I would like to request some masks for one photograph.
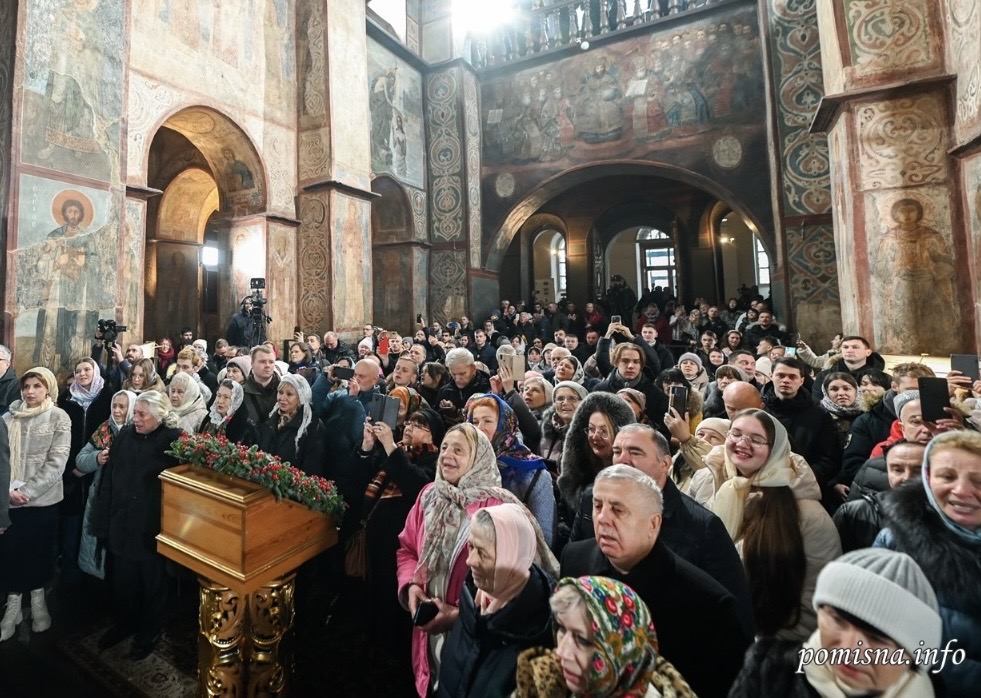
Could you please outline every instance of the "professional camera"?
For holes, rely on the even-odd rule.
[[[99,319],[97,325],[97,330],[95,336],[96,339],[101,339],[107,344],[115,341],[119,334],[126,331],[127,327],[122,325],[118,325],[114,319]]]
[[[250,347],[262,343],[266,340],[265,331],[265,325],[272,322],[272,318],[267,315],[265,309],[268,299],[263,296],[262,292],[266,286],[265,278],[250,278],[250,285],[252,295],[245,297],[253,303],[249,315],[251,322],[251,326],[247,332]]]

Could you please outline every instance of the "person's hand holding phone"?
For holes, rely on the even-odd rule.
[[[396,446],[394,439],[394,435],[390,426],[384,422],[379,422],[372,425],[374,438],[385,448],[386,455],[390,455],[395,450]]]
[[[371,422],[370,418],[366,418],[364,424],[362,443],[362,451],[367,452],[372,450],[376,442],[375,432],[374,431],[374,426]]]
[[[418,627],[428,634],[439,634],[447,632],[452,628],[459,614],[459,608],[436,598],[430,600],[437,605],[438,611],[437,615],[428,623]]]
[[[408,587],[407,594],[407,605],[409,610],[410,616],[414,618],[417,612],[419,604],[430,600],[420,585],[413,583]]]
[[[664,417],[664,422],[672,437],[676,439],[682,445],[691,439],[691,433],[688,422],[688,416],[687,411],[683,416],[673,407],[670,406]]]
[[[497,377],[505,395],[511,392],[515,386],[515,379],[511,367],[506,364],[499,365]]]
[[[947,418],[939,419],[933,422],[924,420],[923,424],[927,427],[932,437],[950,431],[959,430],[964,428],[964,418],[954,407],[944,407],[943,411],[949,415]]]
[[[972,390],[972,381],[970,377],[957,370],[952,369],[947,373],[946,378],[948,386],[948,392],[951,397],[955,396],[955,391],[959,388],[967,390]]]
[[[499,374],[494,375],[490,376],[489,380],[491,388],[491,392],[498,395],[503,395],[503,384]]]
[[[350,396],[355,397],[359,395],[361,391],[359,383],[356,379],[350,379],[348,382],[348,392]]]

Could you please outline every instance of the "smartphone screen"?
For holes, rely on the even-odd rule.
[[[611,316],[611,323],[616,324],[621,324],[622,320],[622,319],[620,315],[615,315]]]
[[[796,356],[797,352],[797,351],[796,347],[786,347],[785,350],[785,355],[790,356]]]
[[[673,386],[670,390],[669,398],[671,408],[675,409],[681,417],[684,417],[687,408],[688,392],[688,388],[681,386]]]
[[[950,355],[950,368],[970,377],[974,381],[981,379],[979,368],[978,356],[974,355],[956,354]]]
[[[950,417],[943,409],[951,406],[947,382],[945,378],[925,377],[919,377],[918,384],[920,395],[922,420],[935,422],[935,421]]]

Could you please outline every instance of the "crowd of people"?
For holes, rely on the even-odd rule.
[[[138,662],[154,650],[166,619],[167,570],[153,544],[160,517],[159,472],[177,463],[165,451],[182,432],[220,434],[335,481],[347,504],[338,545],[323,564],[343,602],[357,608],[372,644],[401,664],[401,675],[418,696],[968,696],[981,682],[981,382],[953,370],[946,374],[949,401],[941,418],[926,419],[917,382],[934,374],[923,362],[888,366],[866,338],[844,334],[813,350],[777,320],[766,299],[747,291],[720,307],[698,299],[689,307],[658,286],[637,297],[616,278],[608,292],[579,310],[573,302],[502,304],[479,325],[464,317],[417,325],[406,335],[365,323],[358,343],[349,345],[335,332],[299,334],[286,343],[239,347],[218,339],[213,352],[188,329],[143,357],[140,344],[97,343],[62,385],[45,366],[14,374],[10,352],[0,345],[0,585],[7,596],[0,632],[6,641],[29,614],[33,633],[51,627],[44,596],[57,571],[59,585],[105,578],[116,605],[115,623],[99,641],[105,649],[133,636],[129,657]],[[395,425],[368,417],[379,394],[399,400]]]

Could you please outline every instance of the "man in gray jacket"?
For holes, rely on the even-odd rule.
[[[12,364],[12,352],[5,346],[0,343],[0,415],[7,412],[11,403],[21,398],[20,391],[20,385]]]

